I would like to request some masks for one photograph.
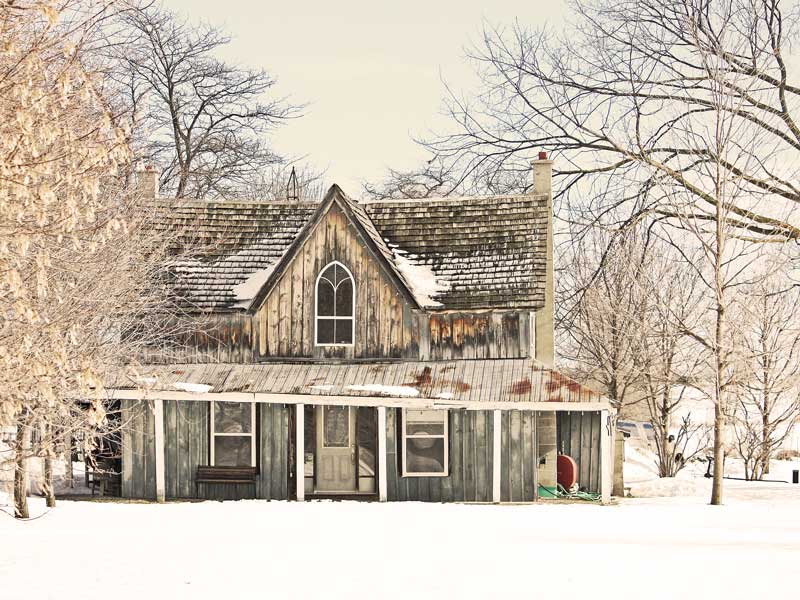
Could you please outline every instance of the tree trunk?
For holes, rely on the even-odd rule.
[[[65,449],[64,453],[65,467],[65,481],[69,488],[74,488],[74,477],[72,461],[72,437],[70,433],[65,433],[64,442]]]
[[[53,485],[53,476],[52,459],[48,450],[48,454],[44,457],[44,479],[43,490],[46,500],[46,507],[53,508],[56,504],[56,500]]]
[[[29,518],[29,512],[27,498],[28,486],[27,475],[26,444],[27,424],[20,420],[17,425],[15,445],[15,462],[14,485],[14,501],[15,517],[19,519],[25,519]]]

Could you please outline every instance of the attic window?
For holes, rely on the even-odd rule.
[[[349,270],[339,262],[335,261],[326,266],[319,274],[316,284],[315,328],[316,332],[315,337],[316,345],[327,346],[348,346],[353,344],[354,334],[354,315],[355,303],[354,280]]]

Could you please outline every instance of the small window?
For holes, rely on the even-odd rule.
[[[403,476],[448,476],[448,413],[444,410],[416,410],[404,409],[402,442],[403,446]]]
[[[255,466],[256,451],[255,434],[255,403],[221,402],[214,401],[212,406],[211,417],[211,466],[248,467]]]
[[[319,275],[316,282],[315,337],[316,345],[333,346],[347,346],[353,344],[354,332],[354,317],[355,299],[354,280],[349,270],[340,263],[334,262],[326,266]]]

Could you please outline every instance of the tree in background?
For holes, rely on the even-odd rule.
[[[572,3],[573,22],[558,34],[549,29],[534,30],[518,24],[510,29],[488,29],[472,54],[481,83],[477,95],[463,98],[451,93],[447,105],[455,128],[425,143],[455,180],[457,189],[482,191],[515,184],[517,191],[525,190],[530,158],[540,149],[550,150],[556,159],[556,209],[563,221],[581,226],[573,230],[580,236],[594,228],[624,229],[644,221],[654,225],[680,249],[700,250],[703,264],[698,270],[709,301],[705,305],[712,318],[705,327],[686,330],[706,350],[710,398],[716,406],[715,463],[712,504],[722,503],[723,433],[738,349],[731,346],[728,316],[732,288],[749,280],[742,263],[753,263],[753,244],[800,239],[794,212],[800,204],[797,164],[800,134],[796,119],[800,104],[800,85],[793,82],[787,67],[798,21],[796,7],[787,8],[780,0],[622,0],[577,0]]]
[[[269,98],[276,80],[263,70],[252,70],[232,66],[214,55],[231,40],[216,27],[191,24],[185,19],[156,5],[149,4],[124,11],[116,34],[118,39],[111,53],[119,65],[114,71],[119,89],[125,91],[130,105],[138,115],[139,136],[136,156],[157,165],[161,172],[161,185],[177,197],[225,197],[241,193],[283,160],[268,144],[269,133],[278,125],[299,114],[299,107],[290,104],[283,98]]]
[[[769,472],[771,459],[790,433],[800,414],[800,327],[796,315],[800,293],[797,287],[787,287],[785,270],[740,291],[741,297],[739,314],[742,324],[739,343],[748,351],[736,380],[735,405],[732,410],[733,432],[733,444],[745,462],[745,478],[758,481]]]

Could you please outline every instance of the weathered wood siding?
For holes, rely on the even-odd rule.
[[[257,464],[259,471],[254,484],[196,484],[195,479],[197,467],[209,464],[209,403],[196,401],[164,401],[165,449],[165,491],[168,499],[185,499],[194,498],[219,500],[253,498],[282,500],[288,498],[288,405],[258,405],[258,425]],[[123,434],[122,497],[155,499],[155,466],[154,421],[152,410],[146,401],[123,401],[123,410],[132,425]]]
[[[530,502],[535,500],[537,496],[537,465],[538,461],[536,431],[537,416],[535,412],[529,411],[503,411],[501,418],[502,425],[501,442],[501,502]]]
[[[575,459],[579,469],[578,484],[581,489],[596,493],[600,492],[601,467],[600,462],[600,445],[601,425],[599,412],[563,412],[557,414],[557,445],[559,453],[568,455]]]
[[[402,445],[400,435],[399,421],[401,409],[387,409],[387,492],[389,501],[470,502],[492,502],[493,428],[492,411],[449,410],[449,477],[401,477],[401,460]]]
[[[155,466],[154,414],[151,402],[121,400],[122,421],[125,426],[122,437],[122,462],[121,493],[123,497],[132,498],[155,499],[156,491]]]
[[[530,311],[520,311],[501,311],[478,313],[422,313],[418,315],[420,335],[420,346],[419,359],[426,360],[471,359],[492,358],[520,358],[530,356]]]
[[[260,357],[325,357],[348,358],[384,357],[416,357],[418,343],[412,321],[411,307],[378,262],[371,254],[346,216],[337,206],[333,205],[312,231],[258,311],[253,321],[256,355]],[[314,343],[314,329],[315,285],[317,276],[324,267],[334,260],[341,262],[352,272],[355,281],[356,307],[355,339],[353,347],[317,347]]]

